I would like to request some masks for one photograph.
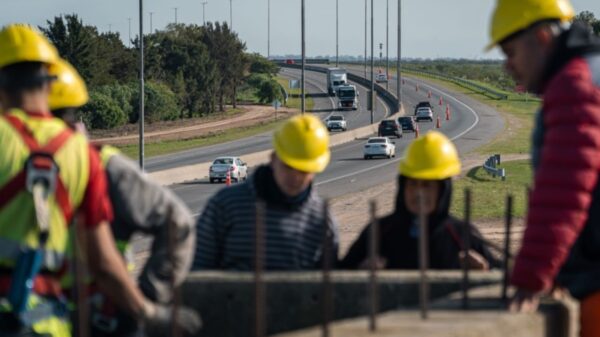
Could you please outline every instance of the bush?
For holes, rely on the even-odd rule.
[[[144,112],[145,120],[151,123],[159,121],[174,120],[180,118],[180,109],[177,103],[177,97],[169,88],[169,87],[161,83],[153,82],[145,82],[145,90],[144,101],[145,108]],[[139,114],[139,90],[135,90],[132,95],[130,104],[133,108],[131,122],[137,121]]]
[[[268,104],[275,100],[283,101],[283,97],[282,93],[281,88],[278,82],[272,79],[262,82],[256,94],[260,102],[264,104]]]
[[[99,87],[96,91],[102,94],[109,96],[121,107],[128,119],[128,123],[134,123],[137,119],[137,115],[134,116],[133,110],[132,99],[136,91],[131,86],[116,84],[114,85],[107,85]]]
[[[127,122],[127,116],[120,105],[111,97],[105,94],[98,92],[92,92],[90,95],[90,102],[83,107],[82,108],[82,118],[87,122],[91,129],[108,129],[123,125]]]

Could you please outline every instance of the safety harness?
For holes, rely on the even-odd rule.
[[[72,132],[67,127],[43,146],[36,141],[31,131],[18,117],[11,115],[2,116],[20,135],[30,152],[23,169],[0,189],[0,210],[24,190],[29,191],[33,197],[38,232],[39,246],[35,249],[22,246],[16,256],[16,264],[11,273],[0,276],[0,293],[6,294],[11,306],[12,312],[24,326],[31,326],[37,322],[55,315],[65,315],[66,311],[63,304],[61,288],[58,277],[58,268],[53,272],[41,273],[43,267],[48,267],[44,254],[46,244],[49,238],[50,218],[49,197],[54,194],[57,205],[68,224],[73,213],[69,194],[59,175],[59,168],[54,159],[54,154],[71,138]],[[27,309],[32,291],[37,295],[56,298],[56,301],[45,301],[31,309]]]

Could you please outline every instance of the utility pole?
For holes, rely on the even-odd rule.
[[[397,31],[398,29],[397,36],[397,40],[398,38],[397,45],[397,92],[398,104],[399,104],[398,108],[398,112],[402,103],[402,92],[401,69],[401,0],[398,0],[398,13],[397,26],[398,24]]]
[[[172,8],[174,9],[174,16],[175,20],[174,21],[176,25],[178,22],[177,18],[177,14],[178,8],[176,7]]]
[[[128,30],[129,28],[128,33],[128,45],[130,49],[131,45],[131,19],[129,16],[128,21]]]
[[[209,2],[205,1],[201,3],[203,7],[203,26],[205,26],[205,5]]]
[[[230,28],[233,32],[233,25],[232,12],[233,14],[232,7],[232,0],[230,0]]]
[[[140,90],[139,113],[138,119],[139,121],[139,164],[142,171],[144,170],[144,47],[143,20],[143,0],[139,0],[139,29],[140,43],[139,47],[140,69]]]
[[[152,20],[154,12],[149,12],[150,18],[150,34],[154,33],[153,32],[153,29]]]
[[[301,40],[302,38],[301,45],[301,52],[302,56],[301,65],[301,113],[304,114],[305,112],[305,0],[301,0]]]
[[[268,38],[267,55],[267,59],[270,59],[270,12],[271,6],[270,8],[271,0],[268,0],[268,12],[267,10],[268,18]]]
[[[339,65],[339,0],[336,0],[336,67],[340,66]]]
[[[386,90],[389,90],[389,38],[389,0],[386,0]]]
[[[371,83],[371,102],[370,121],[372,125],[374,122],[374,117],[375,99],[374,76],[374,0],[371,0],[371,73],[370,77]]]
[[[365,33],[364,40],[364,78],[368,77],[367,76],[367,15],[368,9],[367,4],[367,0],[365,0],[365,11],[364,9],[365,15],[365,24],[364,35]]]
[[[108,24],[108,32],[111,33],[112,31],[112,24]]]

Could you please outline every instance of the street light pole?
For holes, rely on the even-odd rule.
[[[386,0],[386,80],[386,90],[389,90],[389,38],[389,0]]]
[[[131,45],[131,18],[128,18],[128,46],[130,49]]]
[[[230,27],[231,25],[230,29],[233,30],[233,26],[232,11],[232,0],[230,0]]]
[[[207,1],[203,2],[202,1],[203,11],[203,26],[205,26],[205,6],[207,3]]]
[[[339,0],[336,0],[336,67],[340,66],[339,65]]]
[[[374,122],[374,117],[375,99],[374,76],[374,0],[371,0],[371,72],[370,76],[371,84],[371,102],[370,121],[372,125]]]
[[[153,30],[152,20],[154,12],[149,12],[150,18],[150,34],[154,33],[153,32],[153,31],[152,28]]]
[[[399,105],[398,112],[400,108],[402,103],[402,92],[401,69],[401,0],[398,0],[398,13],[397,26],[398,24],[397,31],[398,29],[397,37],[398,41],[397,42],[397,96]]]
[[[267,55],[267,59],[270,59],[270,12],[271,6],[270,8],[271,0],[268,0],[268,38]]]
[[[174,9],[174,15],[175,21],[174,21],[176,25],[178,22],[177,18],[177,14],[178,8],[176,7],[172,8]]]
[[[144,168],[144,47],[143,20],[143,0],[139,0],[139,30],[140,42],[139,46],[140,50],[139,52],[140,64],[140,85],[139,114],[138,118],[139,124],[139,161],[140,169],[143,170]]]
[[[365,10],[364,8],[365,16],[365,20],[364,39],[364,78],[368,77],[367,76],[367,11],[368,13],[367,6],[367,0],[365,0]]]
[[[301,45],[301,59],[302,57],[301,64],[301,113],[304,114],[305,112],[305,0],[301,0],[301,40],[302,38]]]

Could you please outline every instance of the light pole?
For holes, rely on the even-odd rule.
[[[174,21],[176,25],[178,22],[177,18],[177,14],[178,8],[176,7],[173,8],[174,12],[174,18],[175,20]]]
[[[203,7],[203,26],[205,26],[205,6],[208,2],[206,1],[201,3]]]
[[[386,0],[386,90],[389,90],[389,80],[388,75],[389,77],[389,0]]]
[[[301,113],[304,114],[305,112],[305,0],[301,0],[301,55],[301,59],[302,57],[301,64]]]
[[[111,33],[112,31],[112,24],[108,24],[108,32]]]
[[[365,24],[364,35],[365,33],[364,40],[364,78],[368,77],[367,76],[367,14],[368,10],[367,4],[367,0],[365,0],[365,11],[364,9],[365,15]]]
[[[397,42],[397,87],[398,109],[399,112],[402,102],[402,92],[401,69],[401,0],[398,0],[398,13],[397,26],[398,24],[397,31],[398,29],[397,37],[398,41]]]
[[[267,10],[268,18],[268,36],[267,55],[267,59],[270,59],[270,6],[271,2],[272,1],[268,0],[268,12]]]
[[[370,116],[371,124],[375,123],[374,122],[375,95],[374,89],[374,0],[371,0],[371,72],[370,76],[371,84],[371,107]]]
[[[144,47],[143,20],[143,0],[139,0],[139,29],[140,43],[139,47],[140,71],[140,87],[139,114],[138,118],[139,122],[139,164],[142,171],[144,168]]]
[[[131,46],[131,18],[128,18],[128,45],[130,49]]]
[[[233,14],[232,7],[232,0],[230,0],[230,27],[231,25],[230,29],[233,30],[233,25],[232,12]]]
[[[153,33],[153,29],[152,20],[154,12],[149,12],[150,20],[150,34],[152,34]]]
[[[336,67],[340,66],[339,65],[339,0],[336,0]]]

